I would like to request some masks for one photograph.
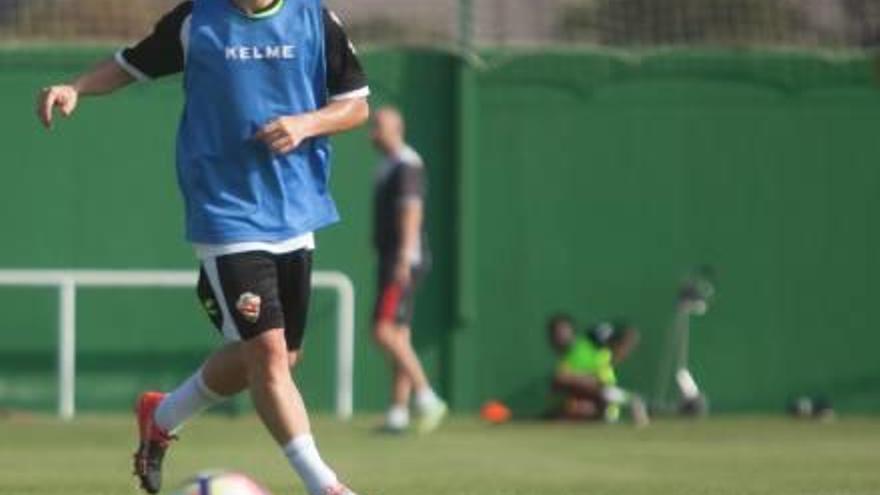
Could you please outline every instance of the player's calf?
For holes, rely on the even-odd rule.
[[[243,349],[251,395],[255,406],[264,424],[282,448],[286,457],[305,485],[310,495],[353,495],[353,492],[340,483],[336,475],[323,460],[319,454],[310,430],[309,420],[302,398],[291,377],[288,366],[290,362],[283,329],[272,329],[244,342]]]

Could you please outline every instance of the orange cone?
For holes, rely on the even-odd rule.
[[[492,424],[500,424],[508,422],[512,416],[510,409],[505,405],[498,401],[493,400],[484,404],[481,410],[481,418],[486,421]]]

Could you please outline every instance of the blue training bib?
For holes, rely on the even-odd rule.
[[[253,135],[265,125],[278,117],[313,112],[327,103],[323,10],[320,0],[286,0],[275,13],[262,17],[250,17],[239,10],[228,0],[195,0],[190,23],[184,78],[186,101],[178,135],[177,157],[178,179],[185,203],[187,239],[194,243],[217,244],[251,241],[279,241],[317,230],[339,220],[338,213],[328,190],[330,147],[326,137],[309,139],[288,155],[276,155]]]

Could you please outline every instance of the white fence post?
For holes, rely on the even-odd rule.
[[[72,420],[75,414],[76,374],[76,285],[74,280],[66,277],[59,286],[59,302],[58,353],[58,413],[60,418],[64,420]]]
[[[76,290],[80,287],[95,287],[110,288],[114,287],[139,288],[161,287],[168,288],[189,287],[195,284],[196,274],[190,271],[112,271],[90,270],[0,270],[0,286],[57,287],[59,304],[57,364],[58,384],[58,416],[64,420],[70,420],[75,416],[76,396]],[[355,291],[353,283],[343,272],[314,272],[312,286],[333,289],[338,297],[337,317],[336,414],[340,419],[347,420],[353,416],[353,387],[355,331]]]
[[[353,415],[354,374],[355,330],[355,307],[354,288],[350,280],[346,278],[341,278],[338,285],[339,289],[338,320],[341,330],[337,336],[337,361],[338,365],[337,378],[337,416],[343,420],[349,420]]]

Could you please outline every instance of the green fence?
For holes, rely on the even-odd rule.
[[[492,69],[477,74],[471,99],[469,159],[464,180],[472,197],[466,215],[468,288],[470,317],[464,349],[479,349],[462,375],[475,376],[464,396],[500,395],[526,407],[544,390],[538,371],[551,364],[537,332],[548,310],[564,308],[587,320],[625,314],[644,328],[642,351],[623,369],[623,381],[648,392],[653,387],[663,331],[671,320],[676,287],[683,274],[696,263],[709,263],[718,269],[720,282],[716,309],[696,324],[692,350],[695,372],[720,410],[780,409],[788,396],[801,393],[826,393],[846,408],[879,407],[880,363],[873,355],[880,338],[876,332],[880,235],[876,222],[880,207],[880,144],[873,123],[880,110],[880,92],[873,84],[871,66],[866,60],[827,62],[811,56],[735,53],[653,55],[641,58],[565,53],[489,60]]]
[[[880,360],[874,358],[880,312],[877,308],[880,236],[875,223],[880,207],[880,143],[875,134],[880,97],[868,59],[826,60],[813,56],[742,53],[678,53],[641,56],[587,53],[495,53],[471,64],[441,52],[378,50],[365,54],[375,103],[401,104],[410,120],[411,141],[428,160],[431,184],[429,214],[435,269],[419,300],[416,339],[431,374],[459,408],[472,409],[488,398],[507,399],[519,412],[538,412],[547,401],[545,380],[553,364],[541,330],[546,314],[564,308],[586,321],[624,314],[642,326],[643,346],[622,369],[623,382],[648,393],[654,385],[663,333],[671,320],[676,286],[687,269],[702,262],[717,267],[720,283],[716,309],[696,324],[693,346],[694,370],[719,410],[778,410],[792,394],[825,393],[849,410],[880,410]],[[181,98],[178,79],[138,86],[112,98],[84,101],[79,114],[47,135],[39,129],[31,110],[34,89],[67,75],[102,52],[94,50],[21,50],[0,52],[0,84],[4,88],[0,134],[6,149],[0,190],[1,266],[17,268],[193,268],[193,256],[184,241],[171,149]],[[83,293],[80,306],[80,408],[117,409],[125,406],[139,387],[169,386],[197,365],[201,355],[217,342],[190,293],[94,290]],[[375,157],[362,130],[335,139],[334,187],[345,221],[319,236],[318,268],[345,271],[355,282],[358,294],[357,409],[381,408],[388,396],[385,361],[370,344],[369,326],[374,279],[369,237],[370,199]],[[0,288],[0,407],[52,407],[56,308],[51,291]],[[305,361],[298,373],[309,401],[320,410],[331,407],[333,376],[332,297],[318,296]]]

